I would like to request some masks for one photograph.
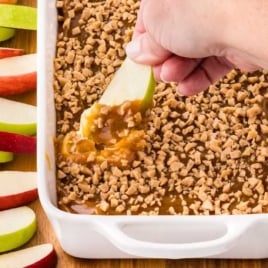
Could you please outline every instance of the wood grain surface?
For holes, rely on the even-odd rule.
[[[58,268],[80,268],[84,267],[107,268],[165,268],[173,268],[177,267],[184,268],[193,268],[197,267],[204,268],[235,268],[263,268],[268,267],[268,260],[226,260],[200,259],[178,260],[156,260],[150,259],[109,260],[84,260],[71,257],[64,253],[61,248],[46,216],[40,205],[38,200],[29,205],[37,213],[38,227],[38,231],[32,240],[24,246],[26,247],[42,243],[49,242],[54,245],[58,256]],[[36,52],[36,32],[32,31],[17,31],[15,37],[7,42],[4,42],[0,45],[7,47],[24,48],[29,53]],[[0,170],[36,170],[36,157],[23,155],[16,155],[15,158],[11,163],[0,165]],[[36,104],[36,92],[32,92],[11,98],[32,104]],[[18,4],[33,6],[37,6],[36,0],[19,0]]]

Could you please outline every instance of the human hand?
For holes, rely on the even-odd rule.
[[[157,80],[179,83],[178,91],[184,95],[193,95],[203,90],[229,72],[232,68],[237,67],[245,71],[250,71],[268,67],[268,52],[267,48],[268,30],[268,5],[264,1],[238,0],[234,1],[230,0],[221,1],[207,0],[198,1],[192,0],[163,0],[159,1],[151,0],[142,0],[132,41],[128,45],[126,49],[128,56],[137,62],[153,66],[155,76]],[[255,38],[250,37],[250,33],[255,33]]]

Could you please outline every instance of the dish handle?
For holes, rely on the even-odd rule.
[[[236,218],[229,221],[220,222],[221,226],[224,226],[225,231],[220,234],[214,234],[208,233],[208,227],[203,230],[205,233],[201,241],[194,241],[195,237],[190,238],[193,241],[181,242],[165,242],[153,241],[153,239],[148,241],[140,236],[139,238],[127,233],[128,225],[130,224],[135,226],[135,223],[121,222],[109,223],[105,224],[102,222],[97,222],[96,230],[104,236],[108,238],[111,243],[120,250],[128,255],[143,258],[159,258],[172,259],[193,258],[210,257],[208,256],[218,255],[228,251],[234,246],[240,236],[244,234],[247,229],[253,224],[253,220]],[[206,224],[201,224],[201,226],[211,226],[214,224],[219,224],[219,221],[212,221],[208,220]],[[200,228],[199,222],[195,224],[199,225],[198,231],[202,233],[202,227]],[[185,224],[195,225],[194,221],[190,221]],[[188,231],[188,233],[183,235],[193,236],[192,232]],[[215,228],[210,231],[218,233]],[[152,224],[152,230],[154,230],[153,222]],[[206,239],[206,233],[208,234]],[[167,228],[169,228],[167,223]]]

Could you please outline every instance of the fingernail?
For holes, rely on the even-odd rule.
[[[140,44],[140,42],[136,39],[133,40],[129,43],[128,44],[126,47],[126,51],[127,55],[131,58],[137,58],[139,55],[141,51]]]

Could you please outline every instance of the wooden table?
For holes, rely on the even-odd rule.
[[[216,267],[221,268],[263,268],[268,267],[268,260],[227,260],[195,259],[187,260],[154,260],[150,259],[146,260],[84,260],[79,259],[69,256],[63,252],[56,238],[49,222],[38,200],[29,205],[33,208],[37,215],[38,225],[38,229],[36,234],[32,240],[24,246],[29,246],[47,242],[54,244],[56,250],[59,258],[58,265],[59,268],[80,268],[84,267],[107,268],[155,268],[174,268],[172,267],[189,268],[199,267],[202,268],[212,268]],[[36,52],[36,32],[26,31],[17,31],[15,38],[1,44],[1,46],[23,48],[29,53]],[[0,170],[36,170],[36,156],[16,155],[14,161],[7,164],[0,165]],[[13,99],[32,104],[36,104],[36,92],[32,92],[11,98]],[[36,0],[19,0],[17,4],[36,6]]]

